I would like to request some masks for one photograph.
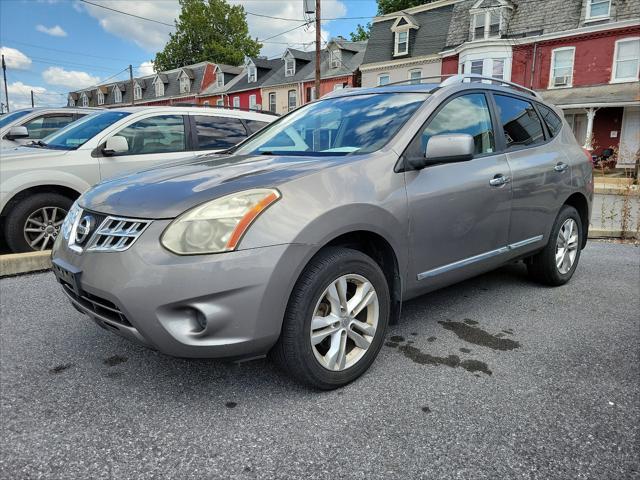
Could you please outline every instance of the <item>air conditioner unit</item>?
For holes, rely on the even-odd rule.
[[[255,110],[262,110],[262,105],[260,104],[255,104],[254,107]]]
[[[564,76],[558,76],[554,77],[554,86],[565,86],[569,85],[570,81],[570,76],[566,75]]]

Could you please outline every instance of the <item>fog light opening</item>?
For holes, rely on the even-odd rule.
[[[195,317],[196,322],[199,327],[199,331],[204,331],[206,328],[207,324],[207,320],[205,316],[200,310],[194,309]]]

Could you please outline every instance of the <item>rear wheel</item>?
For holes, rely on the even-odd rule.
[[[567,283],[573,275],[577,267],[581,251],[582,224],[578,211],[572,206],[564,205],[561,210],[554,224],[548,244],[545,248],[531,259],[528,265],[528,271],[535,280],[551,286],[558,286]]]
[[[384,274],[376,262],[361,252],[345,248],[328,248],[314,257],[305,269],[294,288],[285,315],[281,337],[272,352],[273,359],[286,371],[303,383],[321,389],[333,389],[344,385],[356,379],[369,368],[380,350],[388,323],[390,307],[389,289]]]
[[[15,253],[33,251],[39,251],[51,249],[73,200],[65,196],[55,193],[38,193],[23,199],[12,208],[6,218],[5,227],[5,237],[10,250]]]

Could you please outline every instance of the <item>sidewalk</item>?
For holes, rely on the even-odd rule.
[[[640,190],[637,185],[631,185],[630,179],[622,178],[595,178],[594,193],[590,229],[590,238],[631,238],[640,239]]]

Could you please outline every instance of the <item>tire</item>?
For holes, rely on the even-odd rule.
[[[72,205],[73,200],[63,195],[55,193],[38,193],[27,197],[15,204],[8,214],[5,221],[5,239],[10,250],[15,253],[26,252],[37,250],[44,250],[52,248],[55,237],[59,231],[62,220]],[[37,231],[25,232],[26,224],[29,217],[40,223],[45,225],[44,237],[37,242],[32,247],[26,237],[28,234],[33,241],[41,235]],[[55,215],[55,219],[50,222],[45,222],[43,217],[36,212],[46,208],[49,217]],[[44,228],[30,221],[28,228],[37,229]]]
[[[295,285],[287,306],[280,338],[271,352],[272,359],[286,372],[302,383],[321,390],[331,390],[348,384],[364,373],[374,361],[382,345],[389,320],[390,308],[389,288],[381,268],[368,256],[358,251],[346,248],[331,247],[320,251],[307,265]],[[347,300],[356,298],[372,299],[358,314],[357,308],[352,309],[353,317],[343,313],[336,321],[337,311],[345,312],[337,307],[345,304],[337,301],[338,289],[332,290],[332,285],[345,286]],[[347,354],[342,362],[340,354],[334,356],[329,349],[335,344],[346,347]],[[313,330],[316,341],[334,328],[334,334],[324,336],[324,340],[314,346],[310,337]],[[313,315],[321,323],[312,324]],[[365,344],[362,339],[369,342],[367,348],[362,348]],[[374,294],[368,289],[367,284],[373,287]],[[336,320],[331,326],[323,323]],[[345,278],[344,283],[337,283],[340,278]],[[361,345],[356,347],[355,339]]]
[[[542,251],[532,257],[528,264],[528,272],[533,279],[543,284],[551,286],[559,286],[568,282],[574,274],[580,258],[583,231],[581,218],[576,209],[568,205],[564,205],[559,212],[552,229],[548,243]],[[570,249],[562,249],[562,241],[559,237],[561,230],[567,234],[567,227],[563,231],[563,226],[570,225],[573,220],[573,229],[571,235]],[[556,260],[556,255],[560,255],[562,251],[566,252],[563,256],[565,263],[559,266]],[[575,254],[571,262],[571,254],[567,250]],[[570,264],[566,263],[568,258]]]

